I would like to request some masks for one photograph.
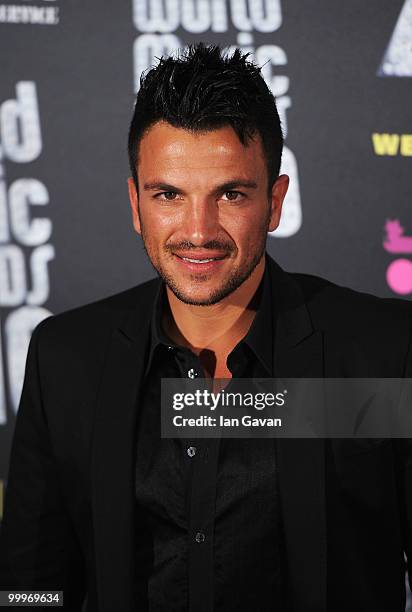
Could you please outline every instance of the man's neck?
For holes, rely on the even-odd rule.
[[[190,348],[196,355],[205,350],[211,351],[218,356],[227,355],[247,333],[253,321],[256,311],[255,295],[263,276],[265,267],[265,258],[264,255],[249,278],[239,287],[226,298],[216,304],[209,306],[195,306],[184,303],[178,299],[167,286],[167,294],[170,310],[164,313],[162,324],[165,332],[175,343]]]

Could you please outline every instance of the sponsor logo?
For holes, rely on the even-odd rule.
[[[9,3],[0,3],[0,24],[15,24],[38,25],[57,25],[59,22],[59,7],[56,5],[58,0],[43,0],[34,4],[25,1]]]
[[[388,267],[386,273],[386,280],[388,285],[393,292],[400,295],[407,295],[412,293],[412,261],[404,257],[400,257],[391,262]],[[398,219],[386,220],[385,229],[386,234],[383,244],[384,249],[389,253],[394,254],[412,254],[412,236],[404,235],[404,229]]]
[[[412,134],[404,133],[406,134],[386,133],[372,133],[372,145],[375,154],[379,156],[405,156],[407,157],[412,156]]]
[[[412,0],[405,0],[400,13],[391,37],[378,70],[378,76],[385,77],[412,77],[412,47],[411,43],[412,37]]]
[[[412,77],[412,0],[405,0],[396,23],[395,27],[379,68],[377,74],[382,77]]]

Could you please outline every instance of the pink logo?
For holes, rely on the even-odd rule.
[[[401,295],[405,295],[412,292],[412,261],[405,258],[400,258],[391,262],[386,273],[386,279],[389,286],[394,292]],[[385,225],[386,235],[383,245],[386,251],[390,253],[403,254],[407,254],[412,253],[412,236],[404,236],[404,230],[398,219],[394,220],[387,220]]]

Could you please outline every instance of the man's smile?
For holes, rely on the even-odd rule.
[[[209,252],[207,253],[186,254],[180,253],[182,254],[173,253],[173,256],[177,262],[187,270],[193,272],[210,272],[216,270],[227,257],[227,254],[214,254]]]

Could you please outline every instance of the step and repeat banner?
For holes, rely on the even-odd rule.
[[[155,276],[133,227],[127,193],[127,132],[141,72],[155,63],[159,56],[173,52],[191,42],[201,41],[251,50],[276,98],[286,140],[282,169],[292,178],[280,226],[268,239],[268,251],[286,270],[317,274],[343,285],[385,297],[412,299],[412,0],[346,0],[126,0],[86,1],[74,0],[0,1],[0,310],[0,521],[7,478],[10,444],[22,386],[27,349],[32,329],[45,317],[117,292]]]

